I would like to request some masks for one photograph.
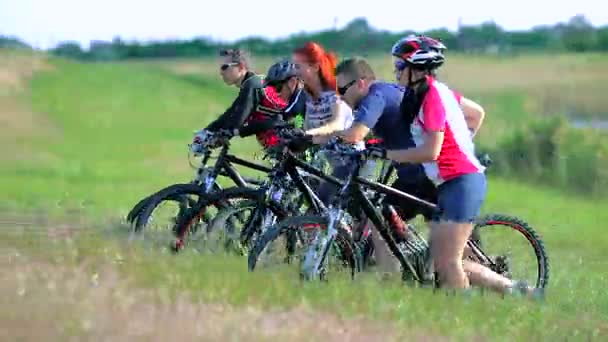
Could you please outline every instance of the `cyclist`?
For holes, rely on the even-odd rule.
[[[304,129],[311,140],[316,141],[313,136],[326,134],[349,127],[353,119],[352,109],[339,97],[336,91],[335,69],[337,61],[336,55],[330,52],[326,52],[322,46],[313,42],[309,42],[294,51],[293,60],[298,70],[299,77],[303,80],[305,89],[308,95],[304,124]]]
[[[502,276],[479,264],[463,259],[465,244],[471,234],[474,220],[478,214],[484,201],[487,189],[484,168],[474,155],[474,145],[461,109],[451,90],[435,78],[435,72],[445,61],[443,52],[446,48],[442,43],[429,37],[411,35],[396,41],[391,52],[395,60],[394,64],[399,82],[411,89],[409,96],[404,96],[403,114],[410,125],[410,132],[416,147],[372,151],[371,154],[396,161],[422,164],[425,174],[437,189],[438,211],[431,224],[431,254],[437,274],[442,285],[449,288],[463,289],[469,287],[470,281],[504,292],[511,292],[516,288],[530,294],[532,289]]]
[[[415,145],[409,133],[409,124],[401,114],[401,105],[406,88],[396,84],[378,81],[370,65],[364,58],[355,57],[342,61],[337,68],[337,81],[339,93],[350,106],[355,109],[355,117],[352,125],[349,129],[336,133],[348,142],[358,142],[363,140],[373,128],[373,133],[382,139],[386,148],[393,149],[412,147]],[[424,175],[419,165],[405,164],[399,164],[398,169],[400,177],[392,186],[409,193],[416,193],[427,201],[436,201],[436,190]],[[454,91],[454,95],[459,103],[472,136],[476,134],[481,126],[485,113],[482,107],[473,101],[463,97]],[[408,204],[407,209],[403,209],[405,219],[409,220],[419,213],[424,214],[426,218],[430,218],[431,212],[424,210],[427,209],[413,202]]]
[[[409,124],[402,115],[400,110],[405,88],[396,84],[378,81],[370,65],[364,58],[354,57],[343,61],[337,67],[336,73],[339,93],[350,106],[355,109],[355,117],[352,125],[349,129],[336,133],[346,141],[351,143],[362,141],[371,131],[382,140],[385,147],[391,149],[397,149],[413,147],[414,143],[409,134]],[[399,164],[397,168],[399,177],[392,187],[434,203],[437,201],[436,189],[428,179],[419,165],[405,164]],[[433,215],[432,211],[414,201],[406,200],[396,196],[388,196],[387,200],[400,209],[400,216],[407,221],[413,219],[416,215],[421,214],[429,221]],[[475,132],[479,129],[484,115],[483,108],[471,101],[455,93],[463,110],[470,115],[465,115],[471,131]],[[384,243],[378,242],[378,235],[372,235],[376,249],[377,264],[385,269],[391,267],[390,263],[395,261]]]
[[[267,147],[275,144],[279,141],[276,132],[272,127],[273,122],[284,120],[289,121],[299,115],[303,115],[305,111],[306,96],[303,90],[303,85],[297,76],[297,71],[295,65],[287,60],[283,60],[271,65],[263,82],[263,86],[267,92],[271,92],[280,98],[276,102],[281,104],[280,108],[264,107],[251,115],[247,121],[245,127],[241,128],[239,135],[247,135],[253,132],[257,132],[257,139],[263,146]]]
[[[317,137],[348,128],[352,124],[353,116],[351,108],[336,94],[336,85],[335,70],[337,59],[335,54],[327,51],[317,43],[309,42],[293,51],[293,61],[298,70],[298,74],[304,83],[304,88],[308,96],[304,118],[304,128],[306,135],[300,140],[292,141],[291,148],[295,150],[303,150],[313,143],[319,144],[325,142]],[[333,167],[333,175],[339,178],[343,178],[348,174],[349,166],[343,164],[341,160],[333,159],[329,161]],[[334,185],[323,182],[318,191],[319,197],[325,204],[331,195],[336,189]],[[358,147],[363,148],[365,143],[360,143]]]
[[[282,118],[288,121],[299,115],[303,116],[306,110],[306,106],[307,96],[304,90],[304,84],[298,77],[298,71],[295,64],[288,60],[281,60],[271,66],[268,71],[264,81],[264,87],[273,87],[281,99],[287,103],[286,107],[282,111]]]
[[[220,53],[221,60],[220,67],[220,73],[225,83],[239,88],[239,92],[237,97],[228,109],[215,120],[208,125],[205,130],[215,132],[223,130],[239,134],[239,129],[242,129],[244,125],[278,115],[286,107],[287,102],[279,96],[273,87],[264,87],[263,78],[250,70],[250,61],[246,52],[239,49],[232,49],[230,50],[222,50]],[[256,135],[258,140],[264,147],[272,143],[272,137],[263,132]]]

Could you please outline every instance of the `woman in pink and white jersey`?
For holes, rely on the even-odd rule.
[[[528,294],[532,291],[525,284],[508,279],[479,264],[463,259],[466,242],[472,232],[473,222],[479,213],[487,192],[487,185],[483,167],[475,155],[471,132],[461,106],[459,96],[435,78],[435,70],[444,63],[443,51],[446,47],[440,42],[428,37],[411,35],[398,41],[392,48],[397,78],[402,85],[407,86],[408,92],[404,97],[401,109],[406,118],[410,123],[410,133],[416,147],[399,150],[375,151],[384,157],[400,162],[422,164],[426,177],[437,187],[438,201],[438,211],[431,223],[431,253],[436,271],[441,285],[450,288],[468,288],[470,283],[492,288],[504,293],[511,292],[515,289]]]

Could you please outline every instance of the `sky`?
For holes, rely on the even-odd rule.
[[[604,1],[593,0],[560,1],[550,0],[509,0],[505,1],[443,0],[420,1],[388,0],[364,0],[359,5],[352,1],[308,0],[304,1],[232,0],[228,1],[182,0],[161,1],[156,0],[0,0],[0,35],[15,35],[37,48],[52,47],[61,41],[76,40],[86,47],[90,40],[110,40],[117,35],[125,40],[176,39],[187,39],[199,36],[205,36],[220,40],[231,41],[253,35],[271,38],[280,38],[296,32],[322,30],[336,26],[341,28],[354,18],[365,17],[372,27],[393,31],[422,30],[443,27],[456,30],[459,20],[464,24],[478,24],[491,19],[507,30],[528,29],[534,26],[562,22],[577,14],[584,14],[594,26],[608,25],[608,15]]]

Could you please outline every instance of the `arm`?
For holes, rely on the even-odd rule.
[[[401,150],[388,150],[386,156],[389,159],[402,163],[406,162],[411,163],[422,163],[437,160],[440,153],[444,137],[444,133],[441,131],[430,131],[425,137],[424,144],[418,147]]]
[[[423,144],[417,147],[401,150],[388,150],[386,156],[390,159],[394,160],[398,162],[421,163],[435,161],[440,154],[444,139],[444,132],[446,124],[446,115],[444,107],[439,94],[435,88],[431,87],[426,95],[422,105],[422,111],[424,116],[418,118],[424,131]]]
[[[357,143],[364,140],[364,139],[368,134],[371,129],[364,124],[360,122],[355,122],[352,126],[347,129],[342,131],[336,132],[336,135],[340,137],[345,141],[349,143]]]
[[[475,136],[482,124],[485,117],[485,111],[480,105],[469,99],[462,97],[460,102],[460,106],[464,114],[467,125],[472,134],[473,138]]]
[[[336,133],[330,134],[339,136],[347,142],[352,143],[363,141],[373,127],[375,127],[385,108],[385,101],[384,97],[380,91],[373,91],[363,98],[359,104],[355,116],[353,124],[348,129],[335,132]]]
[[[345,130],[340,131],[336,131],[332,133],[324,135],[317,135],[313,136],[313,143],[318,144],[323,144],[327,142],[331,137],[336,136],[341,137],[345,142],[353,144],[362,141],[366,137],[370,130],[365,124],[359,122],[355,122],[352,126]]]
[[[229,108],[219,117],[206,127],[207,130],[214,131],[224,128],[225,129],[232,129],[241,127],[246,118],[250,115],[254,107],[256,88],[250,84],[252,83],[245,80],[244,85],[240,89],[237,97]]]
[[[315,136],[320,135],[328,135],[337,131],[343,128],[342,122],[343,123],[347,114],[345,109],[341,106],[348,106],[339,99],[334,103],[332,111],[332,117],[328,123],[322,126],[315,128],[307,130],[306,134]]]

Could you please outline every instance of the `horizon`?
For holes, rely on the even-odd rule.
[[[338,2],[328,3],[321,0],[309,0],[306,7],[291,6],[283,11],[273,2],[265,0],[257,2],[255,7],[247,8],[245,0],[233,0],[230,7],[197,3],[189,0],[176,0],[169,5],[157,4],[145,4],[140,0],[134,0],[124,3],[117,0],[84,3],[70,0],[57,0],[52,3],[39,3],[35,0],[18,0],[5,8],[0,3],[0,35],[15,36],[36,49],[49,49],[61,42],[70,41],[78,42],[83,48],[88,48],[91,41],[110,41],[116,36],[125,41],[140,41],[188,40],[198,37],[205,37],[220,42],[231,43],[244,38],[259,37],[271,40],[284,39],[293,34],[318,32],[323,30],[344,28],[346,24],[357,18],[365,18],[372,28],[396,33],[408,30],[419,31],[444,28],[455,32],[460,25],[478,25],[484,22],[492,21],[507,31],[529,30],[535,27],[564,23],[576,15],[584,15],[594,27],[608,25],[608,14],[596,1],[580,0],[575,4],[567,3],[555,4],[545,0],[532,3],[524,0],[513,0],[509,2],[479,7],[479,0],[462,0],[456,4],[447,0],[437,0],[439,6],[443,5],[443,11],[409,18],[408,24],[403,24],[403,14],[390,10],[395,1],[375,0],[375,6],[366,10],[366,16],[353,6],[341,8]],[[291,13],[296,11],[298,17],[306,18],[306,25],[300,25]],[[228,17],[232,17],[232,21],[243,24],[225,25]],[[254,33],[251,21],[256,21]],[[326,7],[326,12],[317,10]],[[545,9],[549,6],[551,11]]]

